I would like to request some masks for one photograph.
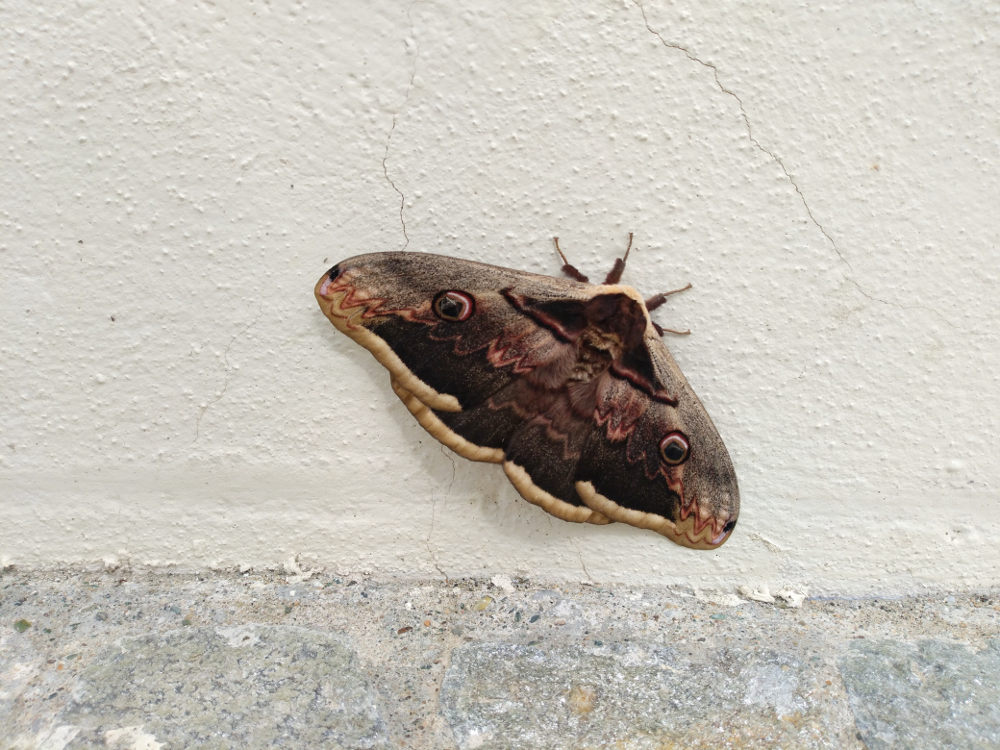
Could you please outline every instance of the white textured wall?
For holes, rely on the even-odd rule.
[[[764,3],[496,2],[97,3],[82,2],[0,5],[0,207],[2,435],[0,450],[0,562],[27,565],[115,558],[145,564],[269,566],[299,555],[303,564],[424,576],[507,573],[554,578],[764,587],[848,594],[995,585],[1000,564],[1000,382],[1000,130],[1000,12],[993,2]],[[452,457],[423,432],[392,394],[383,368],[325,321],[312,296],[313,281],[334,261],[359,252],[402,249],[439,252],[537,271],[558,271],[549,237],[557,233],[576,264],[599,276],[620,252],[630,229],[637,238],[626,280],[648,293],[693,282],[655,317],[695,335],[666,340],[727,441],[740,477],[744,506],[737,532],[719,552],[690,552],[646,531],[568,525],[519,500],[498,467]]]

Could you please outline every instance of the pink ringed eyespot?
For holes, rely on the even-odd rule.
[[[659,448],[661,457],[664,462],[669,465],[678,465],[684,462],[688,457],[690,451],[690,447],[685,435],[677,430],[669,433],[660,441]]]
[[[474,302],[472,296],[465,292],[454,290],[448,290],[436,294],[431,307],[437,316],[445,321],[460,322],[467,320],[472,314],[474,310]]]

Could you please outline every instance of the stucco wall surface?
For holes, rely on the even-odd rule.
[[[997,447],[1000,358],[1000,130],[1000,8],[995,3],[393,2],[365,3],[8,3],[0,6],[0,423],[0,564],[37,565],[114,560],[185,567],[297,564],[415,576],[510,575],[855,595],[995,585],[1000,563],[1000,458]],[[664,325],[694,331],[666,342],[716,422],[738,467],[744,507],[734,537],[716,552],[687,551],[645,530],[565,524],[520,500],[498,467],[455,458],[426,434],[392,394],[382,366],[330,326],[315,305],[311,286],[332,262],[360,252],[401,249],[442,253],[550,274],[559,269],[550,238],[556,234],[576,265],[600,277],[623,248],[628,230],[637,238],[625,280],[647,293],[694,284],[654,315]]]

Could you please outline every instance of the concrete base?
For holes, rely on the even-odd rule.
[[[99,572],[6,570],[0,581],[0,748],[266,748],[701,748],[1000,747],[1000,594],[883,600],[814,600],[765,603],[728,595],[714,597],[673,590],[591,586],[545,588],[532,581],[389,581],[306,572],[174,574],[117,570]]]

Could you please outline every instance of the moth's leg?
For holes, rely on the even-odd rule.
[[[684,287],[657,294],[645,301],[645,305],[648,311],[652,311],[664,304],[668,296],[682,292],[691,289],[692,285],[689,283]]]
[[[661,326],[654,321],[651,321],[654,328],[661,337],[666,333],[669,333],[677,335],[691,335],[691,329],[683,330],[684,331],[673,329],[665,328]]]
[[[644,301],[648,312],[654,310],[664,304],[668,296],[689,290],[693,286],[689,283],[683,287],[658,294]],[[663,328],[654,321],[653,325],[658,334],[661,336],[666,332],[678,335],[688,335],[692,332],[688,329],[683,331]]]
[[[559,246],[559,237],[552,237],[557,251],[564,264],[561,269],[564,274],[577,281],[585,283],[589,283],[589,278],[581,272],[574,266],[569,263]]]
[[[629,231],[628,240],[628,245],[623,257],[616,259],[613,268],[608,274],[605,280],[604,284],[617,284],[620,280],[624,270],[625,266],[633,241],[633,233]]]

